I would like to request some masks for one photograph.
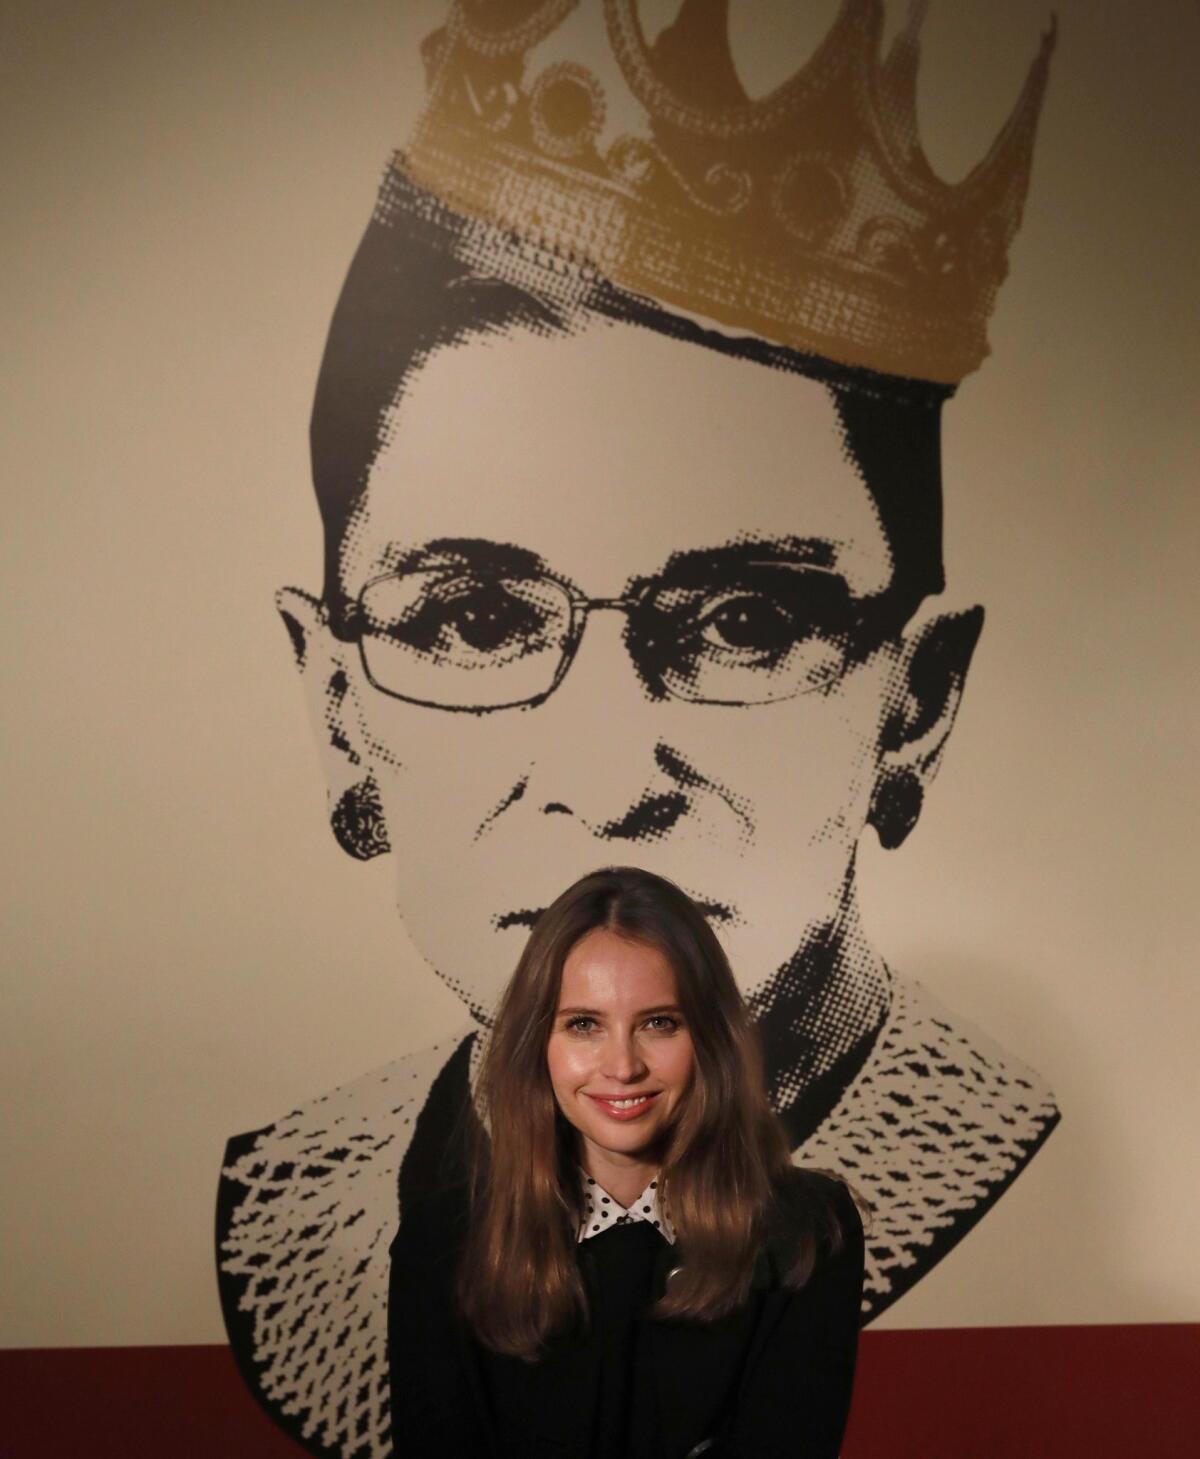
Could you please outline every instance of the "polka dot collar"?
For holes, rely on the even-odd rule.
[[[675,1229],[659,1203],[657,1174],[652,1178],[638,1197],[628,1208],[623,1206],[580,1166],[580,1172],[584,1201],[584,1212],[577,1236],[578,1243],[611,1227],[640,1220],[648,1222],[660,1231],[671,1245],[675,1242]]]

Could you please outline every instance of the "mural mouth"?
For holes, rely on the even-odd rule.
[[[547,909],[543,907],[515,909],[493,918],[493,924],[497,931],[520,925],[531,930],[540,916]],[[693,897],[696,904],[710,922],[728,922],[734,919],[734,911],[726,904]]]

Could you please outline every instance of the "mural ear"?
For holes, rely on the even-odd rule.
[[[961,701],[966,675],[983,624],[984,610],[979,605],[959,613],[938,615],[905,637],[894,683],[895,705],[886,718],[881,735],[878,771],[867,819],[874,826],[882,846],[888,850],[900,846],[918,821],[926,791],[937,772]]]
[[[320,601],[302,590],[283,586],[274,595],[275,605],[282,619],[290,641],[296,666],[302,671],[306,668],[309,650],[318,632],[327,632],[327,621]]]
[[[325,775],[330,825],[341,849],[359,861],[370,859],[391,850],[378,786],[372,771],[365,766],[353,714],[349,712],[350,684],[341,643],[331,633],[324,605],[309,593],[285,586],[276,592],[275,603],[284,624],[303,683],[311,727],[316,738]]]

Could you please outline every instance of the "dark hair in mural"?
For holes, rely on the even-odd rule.
[[[477,336],[525,328],[548,335],[569,333],[594,319],[643,326],[684,341],[823,382],[835,403],[844,433],[845,447],[870,492],[893,553],[896,575],[889,591],[902,613],[943,588],[940,409],[955,387],[845,365],[748,335],[732,336],[701,326],[595,275],[571,298],[554,300],[477,269],[458,252],[464,219],[421,194],[391,163],[383,191],[404,201],[371,221],[357,249],[332,318],[316,388],[310,431],[314,484],[325,530],[325,599],[336,616],[343,599],[338,563],[347,527],[365,489],[371,467],[386,438],[386,422],[412,376],[435,350]]]
[[[556,898],[537,921],[501,999],[479,1077],[478,1100],[490,1128],[490,1140],[475,1119],[469,1125],[471,1201],[475,1210],[457,1276],[456,1300],[481,1340],[498,1352],[535,1362],[544,1338],[588,1310],[586,1292],[572,1249],[585,1201],[578,1179],[577,1134],[557,1105],[546,1057],[567,955],[586,933],[601,927],[661,951],[675,971],[678,1000],[696,1052],[693,1081],[662,1157],[659,1186],[688,1259],[649,1316],[712,1321],[745,1302],[770,1213],[788,1188],[782,1178],[793,1168],[790,1144],[766,1097],[757,1035],[722,946],[700,908],[673,882],[635,866],[604,867],[581,878]],[[838,1251],[843,1236],[833,1209],[815,1205],[788,1212],[797,1247],[785,1284],[803,1287],[814,1267],[819,1250]]]

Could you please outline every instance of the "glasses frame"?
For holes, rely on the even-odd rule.
[[[495,705],[449,705],[401,694],[373,678],[364,646],[366,615],[363,599],[378,582],[436,569],[416,567],[378,573],[364,584],[355,598],[350,600],[342,622],[338,623],[327,604],[326,611],[331,631],[341,642],[356,643],[364,675],[374,689],[391,698],[447,712],[482,714],[507,709],[532,707],[544,702],[555,692],[572,666],[593,611],[620,610],[628,617],[642,608],[652,592],[672,583],[662,576],[650,576],[631,592],[611,599],[581,594],[572,582],[546,569],[523,575],[549,581],[561,590],[570,604],[570,621],[557,671],[548,689],[536,695]],[[841,665],[831,678],[767,700],[710,699],[678,694],[663,682],[661,691],[668,697],[686,703],[748,708],[785,701],[836,686],[855,663],[905,625],[915,605],[898,610],[899,596],[891,586],[878,594],[849,600],[858,606],[848,619]],[[818,564],[749,558],[739,565],[753,567],[773,567],[840,577],[836,571]],[[511,568],[471,565],[470,572],[481,577],[511,578],[522,575]],[[639,676],[645,682],[640,664],[630,655]]]

